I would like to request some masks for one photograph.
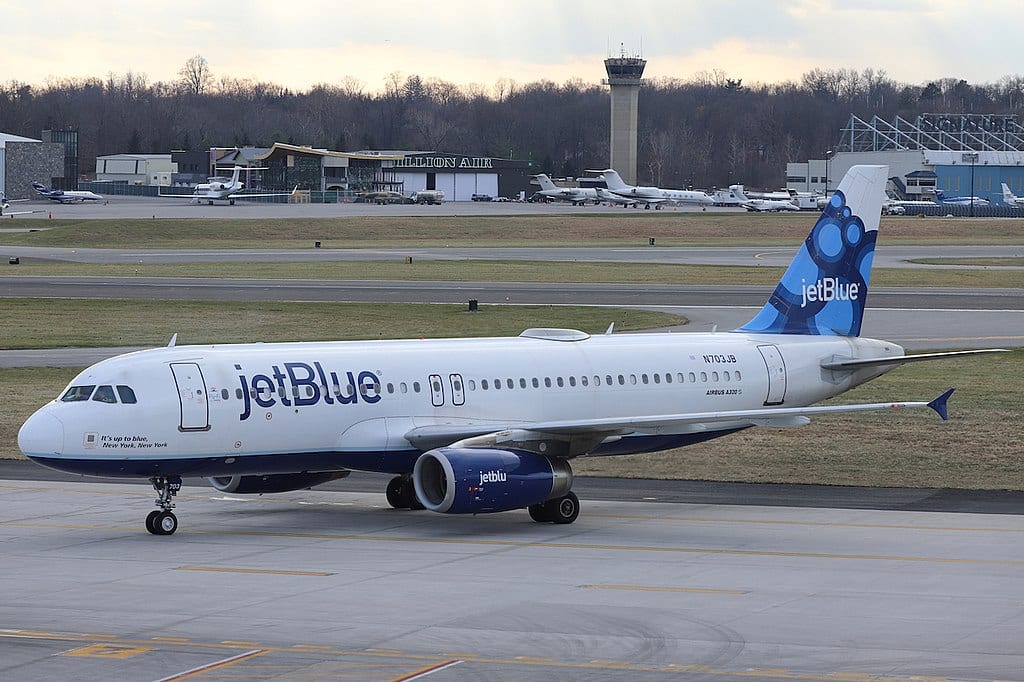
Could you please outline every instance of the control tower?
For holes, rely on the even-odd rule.
[[[615,169],[627,184],[636,184],[637,174],[638,98],[638,94],[646,61],[638,56],[626,56],[624,50],[619,57],[609,57],[604,63],[608,77],[601,82],[610,86],[611,98],[610,168]]]

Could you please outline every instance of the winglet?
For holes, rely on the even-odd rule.
[[[951,388],[931,401],[927,403],[927,406],[934,410],[941,418],[944,421],[948,420],[947,403],[948,400],[956,388]]]

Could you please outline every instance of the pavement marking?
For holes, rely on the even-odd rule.
[[[158,679],[156,682],[172,682],[187,679],[196,675],[229,667],[240,661],[245,660],[268,653],[267,650],[259,649],[255,649],[250,651],[246,652],[187,670],[176,674]]]
[[[729,669],[703,664],[669,663],[647,664],[609,659],[598,659],[587,661],[574,661],[525,656],[503,658],[474,654],[460,654],[457,659],[450,654],[432,654],[386,649],[348,650],[326,646],[300,645],[286,646],[260,645],[255,648],[204,666],[163,678],[156,682],[171,682],[232,665],[237,662],[266,654],[295,652],[297,647],[301,651],[315,649],[324,654],[335,658],[348,659],[359,657],[382,658],[429,662],[428,667],[433,668],[446,662],[456,661],[496,666],[525,667],[582,670],[609,670],[634,672],[696,673],[726,678],[805,680],[827,680],[834,682],[947,682],[946,677],[904,675],[896,677],[859,672],[832,671],[812,672],[787,669],[771,669],[753,668]],[[0,638],[27,638],[56,641],[88,641],[93,638],[82,633],[59,633],[28,630],[0,629]],[[240,647],[213,642],[189,641],[187,645],[202,650],[236,650]],[[126,646],[144,644],[151,640],[107,636]],[[346,665],[361,665],[356,661],[346,661]]]
[[[424,667],[410,673],[391,679],[391,682],[410,682],[424,678],[432,674],[455,666],[464,662],[462,660],[455,659]]]
[[[266,569],[257,569],[233,567],[201,566],[178,566],[174,570],[215,572],[257,574],[282,575],[323,577],[335,575],[335,573],[319,571],[282,570]]]
[[[96,644],[72,650],[61,654],[65,656],[86,657],[112,659],[126,659],[153,650],[152,646],[136,646],[120,644],[104,643]]]
[[[685,593],[708,594],[739,595],[745,595],[750,593],[746,590],[673,587],[608,584],[583,584],[578,587],[585,589],[612,590],[641,591],[668,592]]]

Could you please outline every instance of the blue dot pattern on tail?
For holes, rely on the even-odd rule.
[[[837,189],[765,306],[756,317],[738,331],[786,334],[857,336],[860,331],[878,230],[866,230],[863,221],[851,211],[842,192]]]

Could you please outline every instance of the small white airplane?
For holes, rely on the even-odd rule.
[[[82,190],[63,190],[48,188],[44,185],[33,181],[32,186],[38,195],[47,199],[58,202],[62,204],[79,203],[87,201],[103,201],[104,197],[93,192]]]
[[[737,330],[723,333],[649,333],[593,335],[572,329],[528,329],[517,337],[422,340],[175,346],[138,351],[99,362],[77,375],[58,397],[36,411],[19,430],[18,445],[25,455],[43,466],[83,475],[149,479],[159,495],[145,525],[150,534],[171,535],[178,527],[173,500],[184,476],[205,476],[217,490],[231,494],[258,494],[305,489],[360,470],[393,473],[386,499],[395,508],[424,508],[437,513],[472,514],[527,509],[535,522],[573,523],[579,512],[571,465],[572,458],[660,451],[703,442],[755,426],[783,428],[806,425],[812,417],[839,413],[929,407],[945,419],[950,389],[931,401],[813,406],[909,362],[989,352],[999,349],[906,355],[897,343],[860,337],[888,166],[855,166],[850,169],[760,313]]]
[[[713,198],[705,192],[692,190],[663,189],[658,187],[629,185],[624,182],[619,174],[613,168],[603,170],[588,170],[587,172],[597,173],[605,182],[609,191],[617,196],[635,201],[648,209],[653,205],[657,210],[665,203],[676,204],[693,204],[705,206],[713,205]]]
[[[944,205],[961,206],[967,206],[986,207],[990,205],[989,200],[975,196],[946,196],[942,190],[936,190],[936,198],[939,203]]]
[[[738,205],[752,212],[768,212],[791,211],[800,211],[799,206],[793,198],[783,199],[750,199],[744,192],[743,185],[730,185],[730,191],[740,200]]]
[[[1020,197],[1013,194],[1009,187],[1006,183],[1001,183],[1002,193],[1004,203],[1014,208],[1020,208],[1024,207],[1024,197]]]
[[[30,214],[40,212],[42,212],[37,210],[19,211],[6,211],[10,207],[10,203],[28,201],[28,199],[18,199],[8,200],[6,196],[0,195],[0,217],[5,216],[12,216]]]
[[[602,203],[597,190],[593,188],[569,188],[556,186],[547,175],[542,173],[534,176],[542,189],[536,193],[543,197],[555,200],[569,202],[576,206],[584,206],[587,202]]]
[[[209,205],[213,205],[215,201],[227,201],[230,205],[234,205],[236,199],[245,199],[263,197],[288,196],[298,191],[288,192],[266,193],[241,193],[246,184],[239,179],[241,171],[265,170],[265,168],[245,167],[236,165],[232,167],[232,176],[210,176],[207,183],[196,184],[192,195],[159,194],[160,197],[177,198],[190,198],[190,203],[194,204],[206,201]]]

